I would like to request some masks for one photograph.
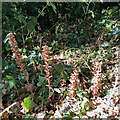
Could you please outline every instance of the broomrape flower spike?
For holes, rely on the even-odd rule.
[[[34,94],[33,93],[30,85],[27,77],[27,69],[24,69],[25,64],[21,62],[23,62],[23,60],[21,58],[21,53],[20,55],[19,49],[17,43],[17,41],[15,39],[13,34],[11,33],[8,35],[9,41],[11,48],[12,51],[15,56],[15,60],[18,66],[19,68],[20,66],[20,71],[24,72],[20,74],[24,75],[27,82],[32,95],[34,98]]]
[[[51,66],[49,66],[50,62],[50,56],[49,56],[51,52],[50,51],[48,46],[46,44],[43,48],[43,52],[44,50],[43,54],[43,58],[45,63],[44,67],[46,68],[45,72],[47,73],[45,76],[45,77],[48,81],[49,93],[48,99],[50,99],[50,78],[53,76],[50,76],[50,70]]]
[[[94,97],[98,95],[99,91],[100,87],[101,88],[100,84],[101,86],[101,77],[102,79],[101,70],[101,64],[103,63],[99,63],[98,59],[97,58],[96,63],[94,69],[94,76],[92,80],[93,85],[91,87],[92,92],[93,90],[93,95]]]
[[[70,94],[70,98],[74,97],[74,91],[77,89],[76,86],[77,81],[79,73],[77,68],[75,68],[75,69],[71,75],[71,76],[70,80],[71,84],[69,84],[69,90],[68,90]]]

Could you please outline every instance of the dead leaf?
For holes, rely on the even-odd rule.
[[[2,117],[4,120],[8,120],[8,115],[6,111],[5,113],[3,113]]]
[[[38,113],[36,116],[38,120],[40,117],[40,119],[44,119],[46,114],[45,112],[40,112],[42,113]]]
[[[92,103],[94,102],[90,101],[88,105],[90,105],[88,106],[94,109],[97,108],[94,106],[96,105]]]
[[[4,87],[2,90],[3,95],[4,94],[6,94],[6,89]]]

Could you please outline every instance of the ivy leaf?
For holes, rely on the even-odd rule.
[[[24,98],[24,106],[29,110],[37,106],[37,104],[35,104],[35,102],[30,99],[32,98],[28,97],[26,98]]]
[[[7,79],[14,80],[13,76],[6,75]]]
[[[56,72],[59,74],[64,70],[63,64],[62,63],[58,63],[55,67]]]
[[[109,30],[111,30],[111,25],[106,24],[106,28]]]
[[[33,31],[35,31],[34,24],[32,20],[31,19],[28,23],[28,27],[27,25],[28,29],[28,30]]]
[[[15,83],[14,80],[10,80],[9,82],[8,80],[9,85],[7,89],[12,89],[10,88],[14,87]]]
[[[23,15],[19,15],[18,18],[19,18],[19,22],[22,23],[24,19],[23,20]]]
[[[113,11],[112,9],[109,9],[108,12],[109,16]]]
[[[116,12],[118,8],[118,6],[114,6],[112,10],[114,11],[112,12]]]
[[[103,13],[107,12],[107,10],[103,9],[102,12]]]

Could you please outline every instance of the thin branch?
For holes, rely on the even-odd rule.
[[[19,102],[14,102],[13,104],[9,106],[0,113],[0,115],[1,117],[3,113],[7,111],[12,107],[18,103]]]

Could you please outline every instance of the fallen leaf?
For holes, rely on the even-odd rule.
[[[38,120],[40,118],[41,119],[45,117],[46,113],[44,112],[40,112],[42,113],[38,113],[36,117],[37,117]]]
[[[2,117],[4,120],[8,120],[8,115],[6,111],[5,113],[3,113]]]

